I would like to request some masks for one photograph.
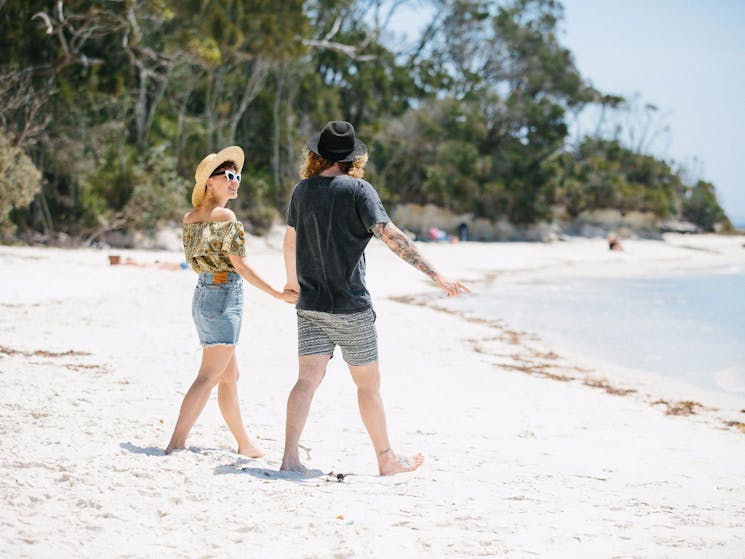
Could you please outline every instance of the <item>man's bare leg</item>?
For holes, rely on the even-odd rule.
[[[420,453],[409,459],[397,456],[391,448],[388,436],[384,408],[380,391],[380,380],[379,361],[361,366],[349,366],[350,372],[358,390],[358,401],[361,417],[372,441],[376,454],[380,475],[390,475],[416,470],[423,462],[424,458]]]
[[[298,379],[289,396],[287,405],[286,432],[284,455],[280,469],[287,471],[298,471],[303,472],[308,471],[299,460],[299,446],[300,438],[308,416],[313,396],[325,373],[327,365],[330,359],[330,355],[307,355],[299,357],[299,374]]]
[[[209,398],[212,389],[218,381],[234,354],[235,346],[217,345],[204,347],[199,373],[184,398],[176,425],[170,441],[165,450],[166,455],[176,450],[185,448],[185,441],[196,420],[201,413]]]
[[[237,442],[239,454],[253,458],[264,456],[265,452],[252,437],[247,434],[241,415],[237,389],[237,383],[240,376],[235,353],[220,378],[218,386],[218,402],[221,413],[226,423]]]

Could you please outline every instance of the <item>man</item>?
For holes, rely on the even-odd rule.
[[[286,290],[297,292],[299,378],[288,399],[285,447],[281,470],[306,471],[298,456],[299,442],[309,411],[312,398],[323,377],[336,345],[340,346],[358,390],[358,402],[363,422],[372,440],[381,476],[416,470],[422,463],[424,457],[419,453],[410,460],[396,455],[390,446],[381,396],[375,318],[370,295],[365,285],[365,248],[374,234],[401,258],[426,274],[451,297],[469,290],[459,282],[444,277],[424,259],[410,239],[392,223],[372,185],[362,179],[367,158],[367,148],[355,135],[354,127],[346,121],[332,121],[306,145],[309,149],[301,174],[302,180],[295,186],[287,214],[284,254],[287,274]]]

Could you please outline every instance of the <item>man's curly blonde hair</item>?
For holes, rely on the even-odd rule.
[[[300,177],[303,179],[318,175],[327,169],[333,166],[335,162],[330,161],[311,151],[307,150],[304,162],[300,170]],[[350,162],[339,162],[338,164],[341,171],[346,174],[355,178],[363,178],[364,174],[364,168],[368,160],[368,154],[365,153],[354,161]]]

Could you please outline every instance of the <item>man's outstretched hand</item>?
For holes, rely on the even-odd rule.
[[[470,289],[469,289],[458,280],[452,280],[446,277],[437,275],[434,280],[438,287],[445,291],[449,297],[459,296],[462,293],[471,293]]]

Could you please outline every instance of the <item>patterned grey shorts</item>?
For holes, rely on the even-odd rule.
[[[336,345],[340,346],[344,360],[350,365],[359,366],[368,364],[378,360],[377,335],[374,323],[376,318],[374,311],[370,308],[360,312],[348,314],[335,314],[306,310],[297,310],[298,324],[298,352],[299,356],[308,355],[333,355]]]

